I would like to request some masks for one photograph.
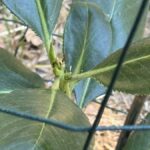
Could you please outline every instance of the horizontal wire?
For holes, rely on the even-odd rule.
[[[98,126],[96,129],[96,131],[146,131],[150,130],[150,125],[126,125],[124,126]]]
[[[29,120],[38,122],[48,124],[46,125],[51,125],[62,129],[74,132],[89,132],[91,130],[91,126],[79,126],[66,124],[62,122],[56,120],[50,119],[48,119],[34,115],[33,115],[26,113],[13,110],[1,107],[0,108],[0,112],[11,115],[21,118],[23,118]],[[150,125],[127,125],[125,126],[98,126],[96,129],[96,131],[145,131],[150,130]]]
[[[89,131],[90,127],[81,127],[67,124],[63,123],[63,122],[52,119],[48,119],[34,115],[31,114],[18,111],[16,111],[14,110],[1,107],[0,108],[0,112],[14,116],[21,118],[22,118],[33,121],[43,123],[57,127],[63,129],[73,131],[77,131],[77,132],[81,131],[82,132]]]

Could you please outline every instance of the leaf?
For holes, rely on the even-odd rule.
[[[134,22],[137,15],[137,14],[142,2],[142,0],[123,0],[119,0],[119,1],[114,9],[114,11],[111,23],[112,23],[113,37],[113,45],[112,49],[115,50],[123,47],[128,37]],[[140,24],[135,36],[134,41],[136,41],[143,38],[144,28],[146,20],[147,13],[149,8],[147,4],[147,9],[145,10],[145,14],[143,16],[142,21],[141,19]],[[116,1],[117,3],[117,0]]]
[[[50,37],[55,26],[57,19],[59,15],[62,3],[62,0],[20,0],[3,0],[4,4],[18,17],[27,25],[33,29],[43,40],[47,45],[48,43],[49,42],[50,42]],[[48,44],[50,45],[50,43]]]
[[[94,79],[88,78],[83,80],[82,80],[76,85],[75,90],[75,95],[77,103],[77,106],[78,104],[80,108],[81,108],[85,107],[88,103],[97,97],[105,93],[105,89],[106,90],[104,86],[100,84],[96,81]]]
[[[55,126],[50,126],[46,124],[28,120],[12,116],[4,113],[0,113],[0,134],[1,132],[0,141],[0,149],[5,150],[11,149],[12,150],[34,150],[32,149],[41,150],[70,150],[74,149],[78,150],[82,150],[84,144],[87,136],[87,132],[81,133],[82,132],[77,133],[68,131],[54,127]],[[39,90],[17,90],[9,94],[3,94],[0,98],[0,103],[2,107],[16,111],[22,112],[46,118],[60,121],[66,124],[81,126],[89,126],[89,122],[81,110],[70,100],[63,93],[59,91],[42,90],[38,89]]]
[[[133,132],[129,138],[124,148],[122,149],[125,150],[149,150],[150,148],[150,141],[149,143],[150,135],[150,131],[140,131],[136,132]],[[149,113],[145,119],[147,121],[143,121],[140,125],[150,125],[150,115]]]
[[[142,2],[142,0],[110,0],[106,2],[105,0],[94,0],[103,10],[108,16],[109,14],[109,19],[111,24],[113,37],[112,48],[113,51],[123,47],[128,37],[134,22],[141,4]],[[147,7],[143,16],[143,18],[140,23],[139,27],[135,36],[134,41],[136,41],[143,38],[144,26],[145,24],[149,6],[148,4]],[[111,10],[110,12],[107,10]]]
[[[36,74],[32,72],[21,64],[21,62],[19,61],[5,50],[1,49],[0,50],[0,93],[6,93],[13,90],[23,88],[35,88],[44,87],[44,81]]]
[[[68,71],[72,71],[75,73],[77,73],[89,70],[94,67],[110,54],[111,43],[112,39],[111,38],[111,29],[106,17],[100,9],[95,7],[94,5],[89,5],[85,3],[80,2],[78,3],[73,3],[70,14],[67,21],[65,28],[64,39],[64,52],[66,63],[66,70]],[[95,88],[95,92],[93,94],[89,95],[85,94],[88,96],[82,95],[83,94],[87,92],[82,90],[81,89],[81,85],[87,85],[88,80],[81,81],[81,84],[77,85],[75,89],[75,93],[77,100],[78,105],[80,100],[80,102],[84,102],[80,105],[85,105],[86,103],[95,98],[101,94],[101,89],[99,93],[98,90],[100,89],[99,84],[91,79],[89,86],[89,89],[87,86],[87,91],[91,91],[91,87]],[[82,101],[81,99],[82,96]]]
[[[102,60],[108,56],[111,46],[112,37],[111,28],[106,18],[101,10],[93,6],[89,6],[87,3],[77,2],[72,4],[72,7],[65,27],[64,38],[64,53],[66,64],[66,70],[75,73],[83,72],[91,69],[101,62]]]
[[[139,1],[133,0],[106,0],[93,0],[92,2],[89,0],[88,1],[88,3],[92,5],[94,2],[96,5],[96,7],[100,7],[103,11],[109,21],[111,25],[113,38],[112,47],[110,53],[113,51],[115,51],[120,48],[123,47],[126,41],[133,24],[134,21],[138,11],[139,7],[140,6],[142,1],[140,0]],[[144,30],[144,26],[146,21],[146,17],[148,12],[148,5],[144,15],[139,27],[136,35],[135,36],[134,41],[139,40],[137,39],[142,39],[142,35]],[[80,88],[81,87],[76,87],[76,92],[80,93],[80,95],[84,93]],[[87,81],[86,80],[84,84],[86,84]],[[95,95],[95,99],[97,96],[98,95]],[[84,95],[81,96],[84,97]],[[99,89],[94,89],[97,90]],[[86,1],[88,0],[84,0]],[[130,15],[131,14],[133,15]]]
[[[87,78],[82,80],[75,86],[75,88],[74,89],[76,101],[77,105],[81,108],[85,107],[87,104],[95,99],[99,96],[103,95],[105,93],[106,89],[104,86],[93,79],[91,78]]]
[[[108,1],[104,0],[92,0],[92,3],[91,1],[91,0],[84,0],[87,1],[92,4],[93,3],[96,3],[96,6],[101,8],[106,15],[107,15],[108,18],[108,20],[111,15],[114,3],[115,0],[106,0]]]
[[[135,93],[142,94],[150,94],[150,70],[149,72],[150,64],[150,38],[146,38],[142,40],[131,45],[128,51],[126,58],[124,62],[118,78],[117,79],[114,89],[116,90],[123,91],[128,93],[137,94]],[[100,64],[91,72],[97,80],[98,80],[105,85],[109,85],[111,78],[115,68],[116,68],[118,61],[119,58],[122,51],[123,50],[118,50],[118,51],[109,56],[109,57]]]

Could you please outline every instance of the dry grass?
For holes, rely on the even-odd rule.
[[[20,41],[19,41],[23,34],[25,30],[25,27],[15,23],[11,22],[0,21],[0,47],[7,49],[9,51],[14,54],[15,50],[18,46],[19,44],[19,49],[17,54],[17,58],[21,60],[26,66],[30,68],[34,71],[38,73],[41,77],[48,81],[48,85],[51,85],[51,80],[55,79],[54,78],[54,74],[53,76],[51,65],[49,63],[48,58],[46,53],[43,49],[42,41],[33,32],[29,29],[24,39],[20,44]],[[117,132],[113,132],[108,131],[104,132],[96,132],[95,138],[96,137],[95,143],[94,150],[114,150],[118,137],[119,133]],[[109,106],[127,112],[130,107],[131,103],[133,99],[133,96],[122,93],[116,92],[110,98]],[[108,126],[111,125],[123,125],[124,119],[125,121],[126,114],[114,111],[111,110],[106,108],[100,125]],[[55,30],[55,33],[61,35],[63,34],[63,30],[66,18],[67,17],[70,0],[66,0],[64,3],[64,7],[62,8],[61,15]],[[89,119],[91,123],[91,125],[95,118],[95,117],[100,106],[100,105],[93,102],[89,104],[85,110],[85,112]],[[58,37],[54,37],[53,39],[56,51],[60,58],[61,56],[62,58],[62,39]],[[7,11],[4,7],[0,6],[0,18],[14,19],[17,20],[14,16]],[[145,36],[149,36],[150,34],[150,29],[149,27],[150,23],[150,19],[148,19],[146,27],[145,30]],[[150,109],[149,101],[147,101],[143,110],[143,112],[146,112],[150,110],[149,107]],[[149,17],[150,18],[150,14]]]

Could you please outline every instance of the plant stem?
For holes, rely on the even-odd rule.
[[[60,79],[58,79],[60,78],[56,79],[51,89],[53,89],[51,91],[50,100],[49,98],[50,102],[49,107],[47,112],[45,116],[46,119],[48,119],[50,115],[54,105],[56,97],[57,91],[59,89]],[[33,147],[33,149],[37,149],[36,148],[39,142],[42,137],[46,124],[44,123],[43,122],[41,130],[37,139]]]
[[[54,70],[56,64],[57,66],[58,64],[57,57],[53,47],[52,42],[50,45],[50,49],[48,53],[49,58],[53,67]]]
[[[70,74],[70,73],[66,75],[66,79],[73,80],[77,80],[90,77],[96,75],[100,74],[99,75],[105,72],[114,70],[117,66],[117,62],[116,64],[109,65],[105,67],[102,67],[102,69],[99,65],[97,68],[93,69],[93,70],[78,74]],[[144,60],[145,59],[150,59],[150,55],[145,56],[139,57],[132,59],[127,60],[121,65],[123,66],[134,63],[140,61]]]
[[[41,4],[42,3],[38,0],[36,0],[36,4],[38,9],[39,17],[40,15],[41,24],[44,35],[44,38],[43,36],[45,44],[47,52],[50,50],[50,37],[48,29],[45,18],[44,14]]]
[[[58,90],[60,87],[60,78],[57,78],[54,82],[51,89],[54,90]]]
[[[95,75],[106,72],[110,70],[115,68],[116,67],[116,63],[115,65],[113,65],[106,67],[98,69],[96,69],[82,73],[78,74],[71,74],[69,73],[65,75],[66,80],[79,80],[90,77],[94,75]]]
[[[44,14],[40,0],[36,0],[36,4],[38,9],[39,17],[40,15],[41,24],[44,36],[43,39],[44,37],[44,41],[46,49],[47,52],[51,63],[53,67],[54,70],[54,64],[57,64],[57,57],[52,45],[51,36],[50,38],[48,27],[46,21],[47,23],[47,21]]]
[[[140,113],[146,99],[146,96],[135,96],[134,100],[132,104],[126,119],[124,125],[133,125],[135,124],[138,117]],[[125,145],[127,141],[129,136],[130,136],[131,132],[132,131],[122,131],[119,137],[118,144],[117,142],[116,150],[122,150]]]
[[[72,98],[72,88],[70,87],[70,83],[68,82],[66,82],[65,86],[64,84],[66,94],[71,100]]]

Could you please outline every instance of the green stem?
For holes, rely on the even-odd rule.
[[[71,99],[72,99],[72,88],[70,87],[70,83],[68,82],[64,85],[65,87],[65,91],[67,96]]]
[[[55,65],[58,65],[57,57],[55,51],[54,51],[52,43],[50,45],[50,49],[48,55],[50,60],[53,67],[55,67]]]
[[[58,90],[60,86],[60,78],[57,78],[53,84],[51,89],[54,90]]]
[[[58,79],[56,79],[52,86],[51,91],[52,91],[51,94],[50,98],[51,102],[50,103],[48,112],[47,117],[48,117],[52,109],[54,104],[57,91],[58,90],[59,90],[60,81],[59,77]]]
[[[50,50],[50,37],[46,22],[43,10],[41,4],[40,0],[36,0],[36,4],[38,9],[39,17],[40,15],[41,24],[44,35],[44,39],[47,52]]]
[[[112,64],[112,65],[101,68],[96,69],[86,72],[78,74],[69,74],[71,73],[66,74],[65,78],[67,79],[65,80],[81,80],[81,79],[90,77],[98,74],[100,75],[102,73],[112,70],[116,68],[117,64]],[[122,64],[122,67],[126,65],[130,64],[146,59],[150,59],[150,55],[148,55],[146,56],[138,57],[133,59],[127,60]],[[99,65],[98,67],[100,67]]]
[[[56,98],[57,90],[59,89],[59,85],[60,79],[56,79],[52,87],[50,98],[50,100],[49,98],[50,102],[48,110],[45,116],[46,119],[48,119],[53,108],[54,103]],[[36,149],[36,148],[39,143],[40,139],[41,139],[44,132],[44,130],[46,125],[44,122],[42,125],[41,131],[40,129],[39,135],[32,149]]]
[[[49,58],[52,65],[56,62],[57,62],[57,59],[56,54],[52,46],[51,38],[49,34],[49,30],[48,29],[46,21],[47,23],[47,21],[44,14],[40,0],[36,0],[35,3],[36,1],[36,5],[38,9],[39,17],[40,15],[41,24],[44,36],[43,39],[44,37],[44,41],[47,53],[48,53]]]
[[[114,69],[116,67],[116,63],[115,65],[110,66],[98,69],[96,69],[86,72],[78,74],[73,74],[73,75],[69,73],[65,75],[66,80],[79,80],[93,76],[97,74],[103,73],[109,71],[110,69]]]

